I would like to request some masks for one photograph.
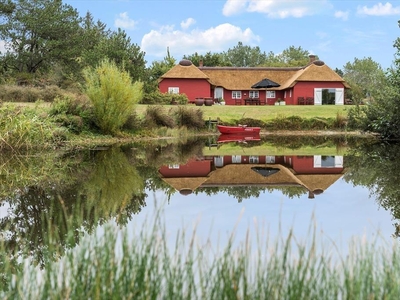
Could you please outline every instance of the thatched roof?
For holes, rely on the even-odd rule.
[[[258,165],[256,164],[232,164],[217,169],[211,172],[208,177],[168,178],[163,178],[163,180],[178,191],[193,191],[202,186],[212,186],[216,187],[221,186],[249,186],[253,185],[260,186],[302,186],[311,192],[320,193],[326,190],[335,182],[342,177],[345,171],[343,169],[342,173],[336,174],[294,174],[291,169],[279,164]],[[280,170],[276,173],[266,177],[252,170],[253,167],[266,167],[278,169]]]
[[[190,190],[194,191],[195,190],[209,178],[207,177],[189,177],[185,178],[180,177],[176,178],[162,178],[163,180],[178,191],[185,190]]]
[[[199,69],[208,76],[211,84],[215,86],[220,86],[230,90],[251,90],[251,86],[263,79],[267,78],[281,85],[298,72],[299,68],[240,68],[218,67],[204,67]],[[276,88],[272,88],[269,90],[279,90],[280,87]]]
[[[255,164],[231,164],[215,170],[204,183],[204,185],[210,185],[214,186],[225,185],[266,185],[270,184],[275,185],[302,185],[301,181],[296,178],[290,170],[282,165],[278,164],[259,165]],[[250,168],[257,167],[267,167],[280,170],[278,172],[269,176],[265,177]]]
[[[251,90],[251,86],[262,79],[267,78],[280,84],[280,87],[268,89],[271,90],[283,90],[294,86],[297,82],[304,81],[317,81],[342,82],[346,88],[349,88],[348,84],[335,72],[321,61],[315,61],[304,67],[200,67],[198,68],[192,64],[185,63],[181,63],[175,66],[161,77],[161,80],[165,78],[200,79],[205,79],[215,86],[222,87],[228,90]]]
[[[188,63],[187,61],[183,60],[177,65],[170,69],[170,70],[160,77],[161,79],[168,78],[174,78],[193,79],[208,79],[208,76],[191,63],[192,62]]]
[[[321,190],[323,191],[327,190],[330,186],[343,176],[343,174],[307,174],[303,175],[297,175],[297,178],[303,182],[308,188],[311,191]]]

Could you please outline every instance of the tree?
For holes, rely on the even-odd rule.
[[[94,45],[92,50],[85,51],[83,59],[84,62],[92,67],[94,67],[104,60],[108,60],[115,63],[116,66],[128,72],[131,77],[132,81],[143,81],[145,77],[146,62],[144,58],[145,54],[138,45],[132,43],[125,31],[119,29],[115,32],[111,32],[105,35],[99,34],[100,39],[98,43]]]
[[[351,87],[350,94],[354,103],[359,103],[366,99],[370,100],[373,99],[386,83],[386,77],[384,72],[379,63],[373,61],[371,57],[361,59],[355,58],[352,63],[348,62],[345,65],[343,69],[343,78],[348,82]]]
[[[343,71],[341,69],[335,68],[335,70],[334,70],[339,76],[343,77],[344,75]]]
[[[134,110],[135,105],[141,100],[143,83],[139,82],[132,83],[131,77],[127,71],[119,69],[115,62],[104,60],[97,68],[88,68],[84,70],[84,75],[86,82],[85,92],[92,103],[94,108],[95,122],[98,127],[103,131],[103,133],[116,135],[120,134],[120,130]]]
[[[183,58],[186,59],[190,60],[194,65],[199,66],[201,61],[203,62],[203,66],[208,66],[212,67],[217,66],[231,66],[231,63],[225,60],[224,56],[220,53],[214,53],[208,52],[204,55],[201,55],[196,52],[193,54],[188,56],[184,55]]]
[[[3,55],[1,62],[4,70],[11,70],[17,73],[23,73],[34,74],[47,71],[56,64],[60,64],[66,67],[72,68],[77,66],[76,58],[78,57],[80,51],[79,47],[70,45],[79,45],[80,35],[79,25],[80,19],[77,11],[70,6],[62,3],[62,0],[18,0],[12,1],[10,0],[0,6],[0,15],[4,22],[0,27],[0,37],[5,40],[7,52]]]
[[[158,80],[159,78],[173,67],[174,67],[176,63],[176,59],[170,55],[169,48],[167,48],[167,54],[163,61],[153,61],[150,67],[146,70],[147,74],[147,77],[144,84],[144,92],[146,93],[150,93],[156,91],[158,91]]]
[[[299,66],[304,66],[308,64],[309,62],[309,55],[310,55],[309,51],[302,49],[302,47],[298,47],[290,46],[290,47],[282,51],[282,53],[278,55],[279,62],[286,66],[294,67]]]
[[[305,50],[300,47],[291,46],[285,49],[279,54],[274,54],[271,50],[268,54],[265,62],[262,66],[271,67],[301,67],[307,65],[309,62],[309,55],[310,55],[309,51]],[[315,57],[318,59],[318,56]]]
[[[254,67],[262,65],[266,62],[266,56],[265,52],[261,52],[260,48],[258,46],[256,47],[245,46],[242,42],[238,42],[237,46],[232,49],[228,49],[228,51],[222,53],[223,57],[223,60],[229,62],[232,66],[239,67]]]

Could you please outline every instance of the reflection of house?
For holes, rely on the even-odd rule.
[[[163,179],[165,181],[183,194],[188,194],[192,191],[200,187],[255,186],[293,186],[304,187],[309,193],[309,197],[313,198],[315,194],[321,193],[325,190],[344,174],[343,160],[343,156],[256,156],[230,155],[228,156],[209,156],[202,159],[192,159],[183,165],[165,165],[160,168],[159,172]]]
[[[201,62],[198,68],[187,60],[183,60],[162,76],[159,82],[159,90],[163,93],[175,93],[186,94],[190,102],[194,102],[195,98],[202,97],[223,98],[227,105],[245,104],[244,99],[251,98],[260,99],[262,104],[273,104],[280,99],[291,105],[304,104],[335,104],[339,105],[344,104],[344,90],[350,86],[335,72],[323,62],[315,59],[315,55],[310,55],[310,62],[306,66],[300,67],[231,67],[203,67]],[[279,84],[281,86],[267,89],[254,89],[250,87],[265,77]]]

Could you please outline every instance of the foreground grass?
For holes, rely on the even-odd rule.
[[[268,233],[260,227],[254,241],[249,234],[237,243],[233,230],[225,248],[220,249],[208,243],[201,243],[195,232],[187,233],[183,228],[175,239],[175,246],[171,249],[168,245],[168,237],[163,223],[158,216],[154,221],[146,223],[130,239],[127,232],[110,225],[105,226],[103,231],[92,237],[86,237],[77,248],[70,251],[58,262],[50,263],[42,270],[27,263],[15,275],[5,260],[3,262],[4,278],[9,280],[0,293],[1,299],[319,299],[398,299],[400,295],[400,269],[399,250],[389,242],[355,240],[349,247],[348,252],[344,255],[340,253],[334,242],[323,236],[317,236],[315,228],[311,228],[307,239],[300,241],[291,232],[286,236],[271,242],[268,237]]]

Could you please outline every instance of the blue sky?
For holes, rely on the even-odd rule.
[[[299,47],[319,56],[329,67],[342,69],[347,62],[353,62],[355,58],[360,59],[370,57],[385,69],[392,65],[396,51],[392,44],[400,34],[398,23],[400,16],[400,1],[382,2],[377,1],[327,0],[304,1],[298,0],[132,0],[107,0],[103,1],[87,0],[64,0],[64,2],[76,8],[83,17],[89,10],[96,21],[101,20],[110,30],[124,29],[131,39],[131,42],[138,45],[146,54],[145,59],[149,63],[155,60],[162,60],[166,55],[168,48],[172,56],[178,61],[186,54],[226,51],[241,42],[245,45],[260,47],[261,51],[279,53],[290,46]]]

